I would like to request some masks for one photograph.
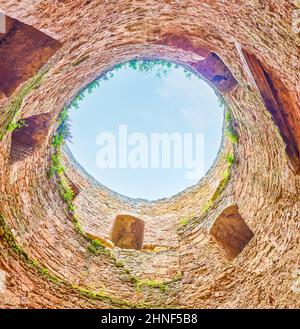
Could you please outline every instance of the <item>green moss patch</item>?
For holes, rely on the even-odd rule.
[[[42,69],[26,83],[16,95],[12,97],[10,102],[2,111],[7,117],[5,121],[6,123],[5,127],[1,127],[0,132],[0,142],[6,133],[12,131],[17,127],[17,123],[14,120],[18,115],[21,107],[24,100],[33,90],[38,88],[45,76],[49,69]]]

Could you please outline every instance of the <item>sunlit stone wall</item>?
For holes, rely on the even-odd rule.
[[[9,97],[0,90],[0,297],[0,306],[8,308],[75,307],[175,307],[233,308],[238,307],[291,308],[300,306],[299,294],[295,288],[295,274],[299,269],[299,179],[293,168],[281,127],[265,104],[244,55],[242,48],[253,55],[290,93],[288,99],[282,93],[276,96],[279,103],[292,102],[292,106],[279,106],[285,116],[290,116],[286,129],[298,133],[298,124],[294,119],[299,111],[299,34],[292,30],[293,12],[296,8],[292,1],[227,0],[161,1],[120,1],[116,2],[82,1],[24,1],[0,0],[0,8],[7,15],[33,27],[59,42],[61,46],[29,80],[23,81]],[[121,197],[92,180],[65,152],[62,157],[66,176],[76,189],[75,210],[70,211],[59,193],[59,181],[57,177],[48,178],[52,152],[51,137],[57,127],[58,114],[85,85],[114,65],[135,57],[152,57],[177,61],[194,69],[204,76],[210,85],[223,94],[233,118],[231,123],[238,134],[238,142],[233,145],[226,134],[218,158],[207,176],[196,185],[171,198],[150,203]],[[236,257],[229,260],[211,233],[211,228],[224,209],[237,204],[240,216],[253,233],[253,237]],[[13,145],[9,123],[47,113],[52,117],[41,145],[15,162],[9,161]],[[145,220],[144,247],[141,251],[116,248],[109,239],[114,217],[125,212]],[[227,153],[234,153],[234,164],[228,168]],[[0,48],[8,41],[1,39]]]

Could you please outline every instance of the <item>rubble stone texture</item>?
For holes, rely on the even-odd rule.
[[[43,33],[53,40],[55,47],[47,50],[47,62],[41,57],[42,68],[37,72],[36,60],[26,64],[23,77],[20,51],[33,45],[24,39],[11,56],[15,56],[19,85],[8,93],[0,85],[0,271],[1,275],[0,308],[86,308],[151,307],[234,308],[300,308],[298,271],[300,267],[300,183],[297,167],[299,153],[300,53],[300,36],[292,28],[292,16],[297,7],[293,1],[232,0],[144,1],[53,0],[33,1],[0,0],[0,10],[8,16]],[[57,119],[60,112],[83,87],[116,64],[136,57],[167,59],[190,67],[200,74],[223,96],[231,111],[234,127],[238,135],[238,143],[233,145],[225,138],[217,160],[205,177],[196,185],[171,198],[150,202],[123,197],[96,182],[76,162],[66,149],[62,154],[66,177],[76,189],[74,201],[77,221],[72,220],[60,195],[58,178],[48,176],[52,152],[51,137],[57,128]],[[247,238],[241,251],[228,259],[226,251],[213,235],[213,228],[221,213],[232,205],[238,207],[238,222],[243,224],[240,233],[247,227],[254,235]],[[125,214],[142,219],[145,223],[143,249],[123,249],[113,245],[110,236],[115,216]],[[37,123],[37,130],[30,124],[24,134],[33,152],[19,152],[18,161],[11,161],[11,155],[21,138],[7,129],[10,123],[21,119]],[[235,162],[230,170],[230,179],[222,190],[218,189],[228,165],[225,157],[228,152],[234,152]],[[13,28],[0,35],[0,53],[8,55],[3,48],[15,32]],[[250,64],[248,54],[254,57],[264,70]],[[36,118],[47,114],[51,118],[47,122]],[[1,66],[1,81],[5,81],[6,73]],[[92,244],[88,237],[93,237],[99,242]]]

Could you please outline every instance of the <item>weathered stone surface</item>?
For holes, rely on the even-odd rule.
[[[6,287],[6,276],[7,276],[6,272],[0,269],[0,294],[1,294],[5,293]]]
[[[46,143],[46,139],[49,134],[49,129],[51,125],[51,114],[46,113],[46,114],[35,115],[28,118],[24,119],[21,127],[14,130],[12,134],[11,144],[10,159],[11,162],[15,162],[24,159],[27,155],[31,155],[42,147]]]
[[[14,19],[8,16],[1,12],[0,13],[0,40],[1,40],[6,37],[6,36],[12,29],[14,27],[15,21]]]
[[[197,63],[192,63],[192,67],[205,78],[214,86],[220,91],[226,93],[232,91],[237,84],[237,82],[230,71],[216,53],[210,53],[204,60],[196,62]]]

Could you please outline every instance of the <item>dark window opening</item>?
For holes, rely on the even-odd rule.
[[[2,14],[0,18],[2,27],[0,31],[0,97],[6,95],[8,98],[20,84],[26,81],[36,73],[61,46],[61,43],[33,27]]]
[[[291,162],[293,169],[296,173],[300,173],[300,132],[299,128],[300,116],[300,108],[298,102],[275,74],[268,71],[266,69],[254,55],[250,54],[243,50],[243,54],[247,63],[251,73],[267,109],[271,113],[274,122],[277,126],[286,145],[286,152]]]
[[[51,122],[51,117],[49,113],[45,114],[35,115],[22,120],[22,124],[20,128],[15,129],[12,133],[12,137],[10,155],[10,162],[13,163],[22,160],[29,155],[31,155],[40,149],[45,142],[48,135],[49,130]]]
[[[112,230],[111,239],[115,246],[125,249],[135,249],[139,250],[142,249],[144,236],[144,229],[145,225],[143,220],[140,219],[133,216],[127,215],[118,215],[115,219]]]
[[[245,247],[247,245],[254,235],[241,216],[238,211],[238,207],[234,205],[223,210],[214,223],[212,227],[210,232],[217,242],[221,249],[224,253],[227,259],[231,260],[238,256]]]

